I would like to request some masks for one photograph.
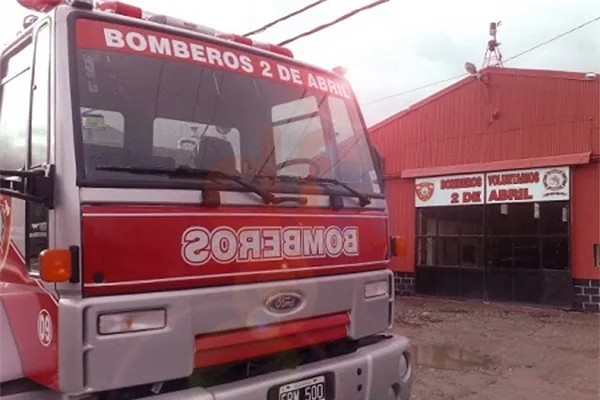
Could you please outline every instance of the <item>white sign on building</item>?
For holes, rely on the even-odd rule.
[[[437,177],[418,179],[415,180],[415,203],[416,207],[426,207],[462,205],[472,205],[483,204],[485,199],[484,188],[484,174],[468,174],[464,175],[460,175]]]
[[[541,168],[485,173],[487,174],[468,174],[415,179],[415,207],[437,207],[459,205],[470,205],[527,202],[565,201],[570,199],[570,170],[568,166],[562,167]]]
[[[486,203],[492,203],[542,202],[551,201],[558,201],[569,200],[570,188],[570,175],[569,167],[554,167],[550,168],[545,168],[521,170],[496,172],[486,174]]]

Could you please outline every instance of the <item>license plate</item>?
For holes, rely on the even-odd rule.
[[[305,379],[272,387],[268,393],[267,400],[333,400],[335,392],[334,385],[333,374],[328,373]]]

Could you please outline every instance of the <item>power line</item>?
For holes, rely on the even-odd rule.
[[[404,91],[385,96],[368,102],[362,103],[362,105],[368,105],[376,103],[396,97],[404,95],[424,89],[441,84],[446,82],[465,77],[469,75],[468,73],[463,73],[465,74],[458,75],[448,78],[447,78],[427,84],[420,86]]]
[[[539,48],[561,38],[578,30],[584,27],[600,20],[600,15],[596,17],[575,27],[552,38],[538,44],[511,57],[503,61],[506,62],[512,60]]]
[[[325,2],[327,0],[318,0],[302,8],[284,16],[277,19],[257,29],[243,35],[246,37],[260,33],[264,32],[264,31],[280,22],[284,21],[295,16],[304,12],[316,6]]]
[[[286,40],[285,40],[278,44],[280,46],[284,46],[301,38],[309,36],[322,30],[332,26],[345,20],[351,17],[356,14],[368,9],[375,7],[381,4],[390,1],[388,0],[379,0],[372,3],[354,10],[330,22],[317,27]]]
[[[573,28],[568,31],[562,33],[551,38],[532,47],[522,51],[511,57],[504,61],[510,61],[522,56],[552,42],[559,39],[584,27],[600,20],[600,16],[598,16]],[[364,104],[362,105],[370,104],[401,95],[416,91],[452,80],[463,77],[470,74],[467,73],[448,78],[402,92],[401,92],[383,97]],[[357,140],[349,149],[342,158],[346,156],[349,152],[358,142]],[[338,164],[341,160],[341,157],[338,162]]]
[[[559,39],[584,27],[600,20],[600,16],[598,16],[581,24],[571,29],[553,37],[532,47],[522,51],[504,60],[505,63],[513,60]],[[441,84],[450,81],[468,76],[470,74],[466,73],[459,75],[444,79],[427,84],[407,90],[389,95],[363,103],[361,104],[364,106],[369,105],[411,93],[417,91]]]

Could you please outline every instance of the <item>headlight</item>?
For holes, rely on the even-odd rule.
[[[364,290],[366,299],[377,297],[388,296],[389,292],[389,284],[387,279],[379,281],[366,283]]]
[[[140,311],[100,315],[98,323],[98,330],[100,334],[105,335],[120,333],[124,333],[163,329],[166,325],[166,310],[149,310],[147,311]]]

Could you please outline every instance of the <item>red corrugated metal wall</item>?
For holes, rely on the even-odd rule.
[[[593,243],[600,243],[600,163],[593,163],[585,166],[576,167],[573,172],[572,207],[572,216],[571,220],[572,228],[572,273],[575,278],[586,279],[600,279],[600,268],[594,268],[593,249]]]
[[[594,155],[600,155],[600,80],[588,81],[579,73],[490,68],[482,71],[482,79],[468,78],[438,93],[405,111],[370,128],[371,139],[385,159],[385,172],[394,234],[403,235],[411,239],[406,245],[414,247],[414,205],[412,180],[399,179],[403,170],[473,164],[590,152]],[[577,173],[578,181],[587,180],[590,190],[598,190],[598,179],[592,183],[592,173]],[[405,271],[414,270],[414,259],[399,262],[397,269]],[[594,229],[587,219],[580,222],[583,226],[575,228],[588,233]]]
[[[570,73],[563,78],[520,74],[516,71],[508,70],[482,74],[487,85],[475,79],[464,81],[403,113],[400,117],[372,130],[372,138],[385,155],[399,154],[401,157],[386,157],[390,174],[399,174],[403,169],[425,168],[449,165],[481,163],[512,159],[553,156],[591,151],[600,154],[600,144],[592,139],[598,135],[600,106],[600,81],[589,81],[572,78]]]
[[[392,236],[403,236],[406,238],[407,254],[405,257],[393,258],[391,268],[400,272],[414,272],[415,256],[413,249],[415,248],[415,212],[413,190],[414,185],[412,180],[406,180],[397,179],[386,182],[386,188],[387,200],[390,216],[390,231]]]

